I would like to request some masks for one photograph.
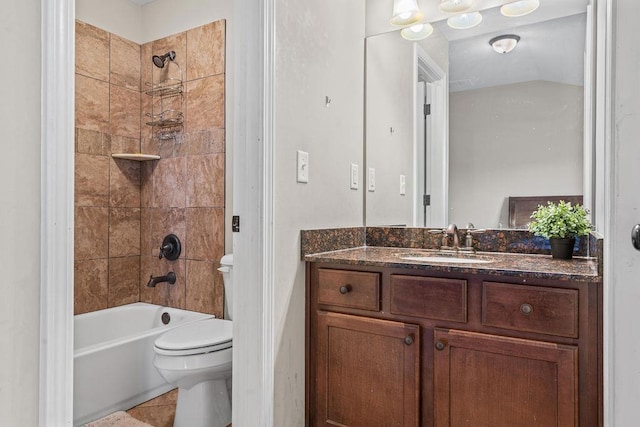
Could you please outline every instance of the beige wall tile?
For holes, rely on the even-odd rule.
[[[109,211],[109,257],[119,257],[140,255],[140,208],[111,208]]]
[[[110,159],[110,188],[109,192],[110,198],[110,207],[140,207],[141,188],[140,184],[141,174],[141,163],[129,160],[119,159]]]
[[[75,157],[75,206],[97,206],[104,207],[108,206],[109,196],[109,158],[104,156],[78,153]]]
[[[116,135],[111,137],[111,153],[136,153],[140,152],[140,138],[135,138]]]
[[[167,287],[168,295],[168,305],[172,307],[184,309],[186,308],[186,289],[187,285],[186,276],[186,269],[185,258],[174,261],[166,261],[167,267],[167,271],[173,271],[176,275],[176,283],[173,285],[163,284]]]
[[[115,85],[110,85],[110,132],[112,136],[116,135],[139,139],[140,137],[140,92],[128,89]]]
[[[140,256],[132,256],[134,257],[109,258],[109,275],[108,298],[108,305],[111,307],[132,303],[139,301],[140,262]]]
[[[77,74],[76,73],[75,104],[75,121],[76,127],[105,133],[109,132],[109,84],[105,82]]]
[[[189,155],[198,155],[220,153],[225,152],[225,129],[210,129],[206,130],[198,131],[188,134],[189,144]]]
[[[165,236],[169,234],[175,234],[181,242],[182,248],[180,257],[184,258],[185,254],[186,236],[186,210],[183,208],[153,208],[150,215],[151,229],[150,250],[149,256],[158,256],[160,247]]]
[[[187,207],[224,207],[225,173],[225,161],[224,154],[211,154],[213,155],[191,156],[187,157]]]
[[[140,91],[141,62],[140,59],[141,48],[138,44],[120,37],[111,33],[110,42],[110,83],[116,85],[123,86],[129,89]]]
[[[192,29],[187,31],[187,73],[189,81],[217,74],[225,73],[225,21],[221,20],[209,24]]]
[[[225,116],[224,111],[224,103],[225,93],[224,89],[225,81],[224,75],[218,75],[187,82],[186,87],[186,131],[189,133],[214,128],[223,128]]]
[[[217,261],[222,257],[224,250],[224,208],[187,208],[187,233],[186,258],[192,260],[202,260]]]
[[[75,261],[74,266],[74,314],[79,314],[107,308],[108,276],[108,259],[99,259],[79,261]]]
[[[75,128],[76,152],[81,153],[107,156],[110,152],[110,136],[101,132],[88,130],[79,128]]]
[[[153,207],[185,207],[186,203],[186,158],[170,158],[159,160],[153,174]]]
[[[220,278],[221,274],[217,269],[220,263],[211,261],[202,261],[186,260],[187,272],[186,309],[204,313],[213,314],[217,317],[222,318],[224,314],[224,292],[223,285]]]
[[[140,50],[140,63],[141,85],[141,89],[143,92],[149,89],[151,84],[153,83],[153,70],[154,66],[152,62],[153,50],[153,42],[148,42],[141,45]]]
[[[141,167],[141,207],[146,207],[148,208],[153,206],[153,184],[154,186],[153,176],[154,172],[157,167],[158,163],[157,161],[151,161],[147,162],[142,162]]]
[[[74,225],[75,232],[74,239],[75,261],[102,258],[108,258],[108,230],[109,210],[105,207],[76,207]]]
[[[103,30],[80,21],[76,21],[75,28],[76,32],[75,41],[75,53],[76,57],[75,72],[82,75],[107,82],[109,81],[109,33]]]

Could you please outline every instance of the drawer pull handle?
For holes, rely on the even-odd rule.
[[[438,340],[435,344],[435,346],[436,350],[440,351],[444,350],[446,346],[446,342],[445,342],[442,340]]]
[[[344,285],[339,288],[339,292],[344,295],[351,291],[351,286],[349,285]]]
[[[533,306],[531,304],[525,303],[520,306],[520,310],[522,314],[527,315],[528,315],[532,314],[533,310]]]
[[[413,344],[414,340],[414,337],[412,333],[404,338],[404,342],[406,345],[410,345]]]

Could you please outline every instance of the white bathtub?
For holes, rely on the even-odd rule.
[[[157,372],[152,362],[154,353],[153,342],[158,336],[171,328],[204,319],[214,317],[206,314],[143,303],[136,303],[84,314],[76,315],[74,319],[74,426],[81,425],[118,410],[125,410],[151,399],[172,389]],[[169,323],[165,325],[162,321],[162,313],[168,313],[170,317]]]

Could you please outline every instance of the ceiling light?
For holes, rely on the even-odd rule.
[[[492,38],[489,43],[497,53],[509,53],[515,48],[521,38],[517,35],[507,34],[509,35],[503,35]]]
[[[391,20],[390,19],[391,24],[398,26],[404,26],[418,23],[423,19],[423,13],[418,9],[417,0],[394,0],[393,14]]]
[[[412,26],[401,30],[401,36],[405,39],[411,41],[416,41],[424,39],[430,36],[433,32],[433,26],[428,23],[420,23]]]
[[[473,4],[473,0],[442,0],[439,7],[441,12],[448,13],[455,13],[467,11]]]
[[[526,15],[536,10],[540,5],[539,0],[520,0],[512,3],[506,4],[501,7],[500,11],[504,16],[511,17],[518,17]]]
[[[458,15],[448,18],[447,23],[451,28],[458,29],[468,29],[476,26],[480,24],[482,20],[482,15],[478,12],[473,12],[471,13],[466,13]]]

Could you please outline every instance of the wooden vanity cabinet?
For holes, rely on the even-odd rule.
[[[543,280],[530,280],[525,277],[506,277],[319,263],[308,263],[307,268],[307,384],[307,426],[377,427],[382,426],[602,426],[601,363],[601,287],[599,283]]]

